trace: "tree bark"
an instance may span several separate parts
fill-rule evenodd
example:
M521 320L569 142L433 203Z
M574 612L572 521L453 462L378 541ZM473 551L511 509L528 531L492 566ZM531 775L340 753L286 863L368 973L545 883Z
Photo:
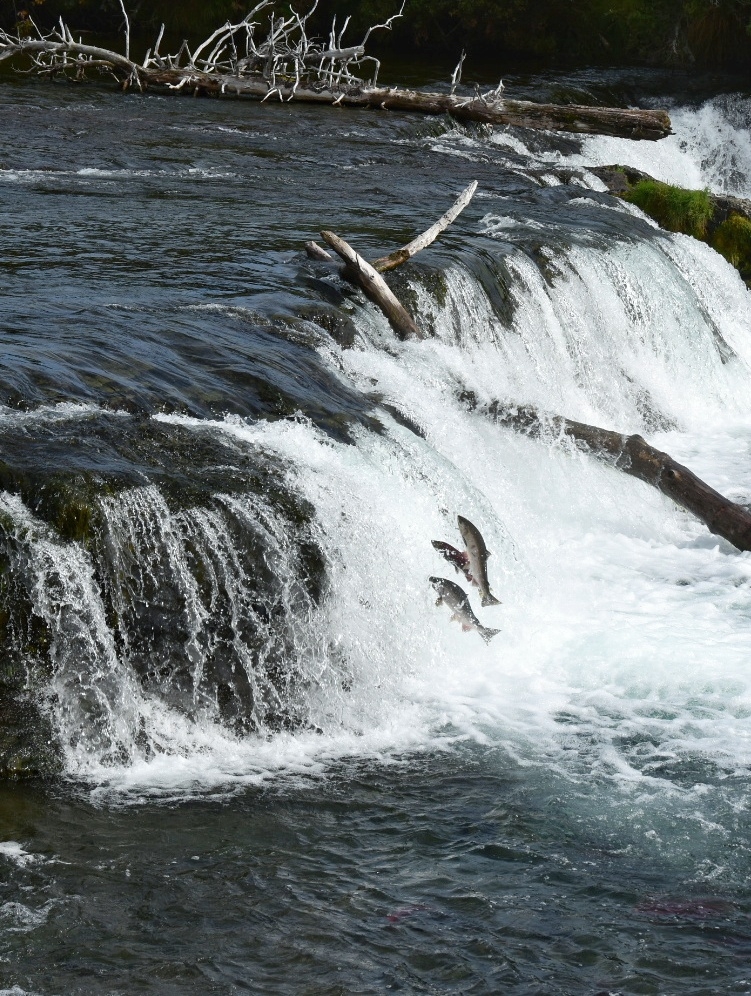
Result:
M482 410L497 423L509 426L535 438L564 435L576 441L580 448L605 461L618 469L655 487L704 523L711 532L724 538L741 551L751 551L751 512L723 496L670 456L651 445L639 435L627 435L554 415L547 415L530 406L518 406L494 402Z

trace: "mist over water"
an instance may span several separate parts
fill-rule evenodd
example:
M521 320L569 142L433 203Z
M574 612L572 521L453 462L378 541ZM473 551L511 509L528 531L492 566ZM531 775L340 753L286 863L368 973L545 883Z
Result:
M675 136L656 144L502 131L490 135L418 118L118 96L99 91L5 84L0 194L6 202L5 380L0 435L3 441L2 556L14 579L10 648L47 668L31 692L62 747L63 782L52 789L10 789L0 798L5 936L0 982L21 992L198 991L333 992L747 992L751 731L751 561L654 490L597 462L557 437L535 441L491 422L482 407L497 399L644 436L733 500L751 504L751 351L749 293L736 271L704 243L659 231L640 212L607 196L588 166L625 162L667 181L746 196L751 188L746 94L671 107ZM425 342L398 342L382 316L326 270L305 262L300 242L331 226L370 258L409 239L475 177L481 186L471 206L438 245L394 279L432 332ZM430 545L436 538L459 546L458 513L479 526L490 552L489 582L503 605L475 611L500 634L487 644L436 606L430 575L463 581ZM59 950L67 931L82 956L40 969L23 952L28 940L40 960ZM161 921L166 948L149 931Z

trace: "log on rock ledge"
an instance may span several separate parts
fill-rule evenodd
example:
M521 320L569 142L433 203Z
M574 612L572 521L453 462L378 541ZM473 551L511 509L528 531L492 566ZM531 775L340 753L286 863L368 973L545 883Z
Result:
M751 551L751 512L721 495L684 466L665 453L652 446L638 434L627 435L554 415L547 415L530 406L518 406L494 402L482 410L495 421L523 432L535 438L566 436L574 440L586 451L609 462L618 469L653 486L701 520L711 532L724 538L741 551Z

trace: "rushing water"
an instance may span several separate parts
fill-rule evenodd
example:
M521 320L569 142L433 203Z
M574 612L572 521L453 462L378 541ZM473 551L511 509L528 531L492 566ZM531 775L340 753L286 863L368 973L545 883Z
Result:
M0 90L0 182L3 274L0 555L5 716L54 747L62 770L50 783L9 785L0 792L0 988L11 994L113 993L740 993L750 991L751 561L651 489L554 440L534 441L488 421L481 406L499 398L646 436L736 501L751 503L751 304L738 273L703 243L661 232L636 210L612 200L588 166L625 162L666 180L751 195L750 97L738 91L670 98L676 135L657 144L462 127L404 115L134 95L5 79ZM426 228L473 178L481 185L472 204L434 247L393 277L432 335L423 342L399 342L378 312L300 248L326 226L373 259ZM458 543L457 513L478 524L490 549L490 583L504 604L477 613L500 634L487 645L435 605L429 575L455 577L430 540ZM571 76L567 92L655 102L655 79L636 73ZM546 97L562 83L517 79L517 94Z

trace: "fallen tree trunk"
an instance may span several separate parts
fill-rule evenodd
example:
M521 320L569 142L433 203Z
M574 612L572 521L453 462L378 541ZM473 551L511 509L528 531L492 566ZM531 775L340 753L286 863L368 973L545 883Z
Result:
M0 61L19 55L30 58L33 71L49 75L65 75L80 80L91 70L112 75L123 89L157 87L197 95L229 95L349 107L415 112L430 115L448 115L460 121L641 139L656 140L671 134L670 119L665 111L546 104L504 99L502 83L495 89L469 97L456 94L458 66L450 93L417 91L377 85L379 61L365 53L365 43L373 30L389 27L402 12L369 29L360 45L346 46L333 26L327 45L307 36L306 23L316 6L306 14L276 17L271 0L262 0L241 22L224 24L191 53L185 41L175 55L160 55L159 48L165 27L141 64L130 59L130 26L126 15L126 55L76 41L63 21L53 32L42 34L29 16L16 35L0 30ZM269 32L262 41L255 35L259 22L252 19L264 10L269 19ZM375 65L372 79L368 82L352 73L367 60Z
M751 551L751 513L743 507L727 499L666 453L652 446L638 434L627 435L554 415L547 415L530 406L520 406L494 402L481 410L499 424L507 425L534 438L552 438L565 436L575 441L581 449L607 462L618 469L655 487L704 523L711 532L724 538L741 551Z
M570 105L541 104L529 101L477 97L469 98L454 94L412 90L395 87L353 87L348 91L336 92L281 85L273 93L276 99L333 106L411 112L432 116L448 115L459 121L586 134L597 134L639 140L658 140L672 134L670 118L666 111ZM267 100L271 90L264 81L195 73L171 72L142 74L144 84L160 84L176 90L186 85L188 93L231 94Z

